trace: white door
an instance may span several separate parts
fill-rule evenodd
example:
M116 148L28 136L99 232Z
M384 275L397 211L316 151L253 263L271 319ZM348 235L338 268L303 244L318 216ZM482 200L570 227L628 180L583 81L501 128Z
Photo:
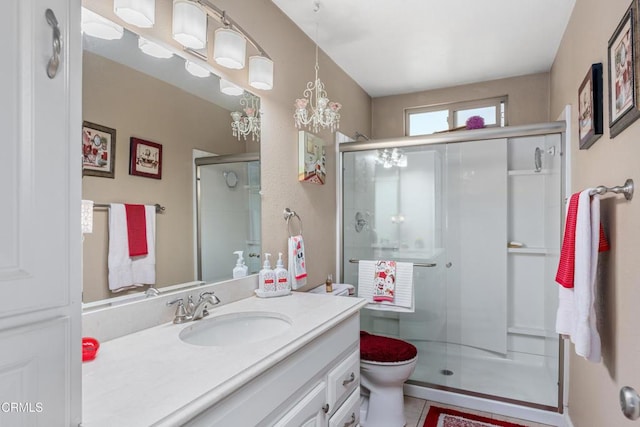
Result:
M81 183L80 142L80 99L81 77L80 0L5 0L1 3L0 24L0 127L2 131L0 142L0 426L76 426L81 422L81 328L80 317L81 283L80 187ZM54 41L56 22L60 39L57 71L48 65L58 45Z

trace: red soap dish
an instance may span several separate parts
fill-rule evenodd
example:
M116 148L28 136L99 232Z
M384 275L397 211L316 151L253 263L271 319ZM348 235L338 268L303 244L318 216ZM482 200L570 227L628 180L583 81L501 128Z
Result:
M82 337L82 361L89 361L95 359L98 350L100 346L99 342L95 338L87 337Z

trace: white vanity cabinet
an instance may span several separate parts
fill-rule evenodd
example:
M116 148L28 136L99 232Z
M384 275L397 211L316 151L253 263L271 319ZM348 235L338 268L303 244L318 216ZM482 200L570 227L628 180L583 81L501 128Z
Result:
M191 426L276 426L280 427L357 425L359 417L359 386L360 380L359 359L359 315L356 313L301 348L230 395L190 420L186 425Z

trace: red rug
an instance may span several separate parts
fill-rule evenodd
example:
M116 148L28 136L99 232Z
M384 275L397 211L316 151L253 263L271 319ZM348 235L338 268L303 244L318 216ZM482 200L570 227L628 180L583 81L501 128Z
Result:
M443 408L431 406L427 415L424 427L527 427L522 425L504 421L497 420L480 416Z

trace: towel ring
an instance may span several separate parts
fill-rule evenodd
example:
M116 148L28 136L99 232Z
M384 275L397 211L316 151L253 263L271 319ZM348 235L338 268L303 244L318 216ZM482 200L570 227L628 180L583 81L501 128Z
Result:
M298 219L299 223L299 235L303 235L303 230L302 221L300 217L296 212L289 209L290 208L285 208L283 214L285 221L286 219L287 225L287 229L289 233L290 237L295 235L291 232L291 218L295 217L296 218Z

